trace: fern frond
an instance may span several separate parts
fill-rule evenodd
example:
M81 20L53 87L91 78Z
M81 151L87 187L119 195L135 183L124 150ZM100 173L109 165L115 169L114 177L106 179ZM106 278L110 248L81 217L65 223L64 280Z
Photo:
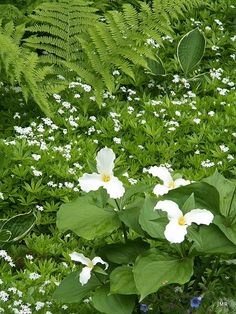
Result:
M30 16L33 22L33 25L28 27L27 31L36 34L25 40L26 46L40 50L47 53L47 58L43 58L44 61L53 61L59 64L63 61L76 61L77 57L80 59L77 52L82 49L76 37L87 31L88 27L92 25L96 22L98 17L95 13L98 10L90 6L91 2L80 1L76 0L64 0L59 3L44 3L35 9L34 14Z
M32 97L46 115L50 115L50 111L48 97L52 88L48 82L48 76L50 76L54 73L52 66L41 66L38 55L37 54L19 46L17 43L21 38L23 34L23 26L19 26L15 28L13 24L9 22L4 28L0 26L0 70L11 84L13 85L17 84L21 86L22 92L25 99L27 101L29 97Z
M147 3L143 1L135 1L139 4L135 6L129 3L123 4L121 12L115 10L106 12L103 19L99 19L96 8L94 8L92 2L88 2L81 0L62 0L58 2L44 3L36 8L33 15L31 15L32 23L27 29L33 35L25 40L25 46L41 51L40 60L45 63L65 66L74 71L87 83L93 86L96 93L101 95L103 89L105 88L112 92L115 87L112 73L114 69L118 69L135 80L135 74L138 68L144 68L148 70L147 59L155 60L156 56L156 51L152 46L147 44L147 39L152 39L162 45L162 35L172 35L171 21L176 17L200 2L202 0L154 0Z

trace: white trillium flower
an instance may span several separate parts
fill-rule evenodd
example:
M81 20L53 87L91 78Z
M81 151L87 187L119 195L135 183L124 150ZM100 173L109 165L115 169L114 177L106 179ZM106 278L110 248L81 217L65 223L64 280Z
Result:
M110 196L110 197L115 199L122 197L125 191L123 184L118 178L113 175L113 171L114 165L115 155L112 149L105 147L100 150L96 156L97 168L98 173L94 173L90 174L85 173L79 180L80 186L84 192L88 192L97 190L101 187L105 188Z
M86 284L89 280L91 277L91 272L94 267L97 263L100 263L105 265L105 270L107 269L109 265L99 257L94 257L91 261L90 259L85 257L83 254L75 252L72 253L68 255L71 257L71 260L82 263L84 265L85 265L82 270L79 277L79 280L82 286Z
M154 209L157 210L161 210L167 212L169 222L166 227L164 234L167 240L172 243L180 243L184 241L185 236L187 233L187 229L192 223L208 225L213 221L214 215L209 211L205 209L194 209L184 215L175 202L168 200L158 201Z
M181 178L174 180L171 175L170 171L165 167L161 166L160 167L154 166L148 170L148 174L149 173L163 181L163 184L158 184L154 187L153 192L153 193L157 196L163 195L168 193L168 191L179 187L187 185L191 183L189 180L185 180Z

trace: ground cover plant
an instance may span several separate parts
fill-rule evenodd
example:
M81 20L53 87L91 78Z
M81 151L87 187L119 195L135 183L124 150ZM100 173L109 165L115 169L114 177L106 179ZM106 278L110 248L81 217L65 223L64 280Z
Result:
M122 313L234 313L236 309L235 288L236 238L235 121L236 117L235 100L235 3L231 1L122 1L11 1L5 0L0 3L1 24L0 33L0 149L0 313Z

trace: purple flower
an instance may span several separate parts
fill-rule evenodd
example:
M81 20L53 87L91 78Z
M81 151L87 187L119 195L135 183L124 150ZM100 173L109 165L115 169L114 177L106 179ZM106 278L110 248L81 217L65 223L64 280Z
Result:
M202 299L202 297L195 297L193 298L192 298L190 302L190 306L193 308L198 308L200 306Z
M140 309L141 311L146 313L147 311L148 313L149 309L147 305L145 304L140 304Z

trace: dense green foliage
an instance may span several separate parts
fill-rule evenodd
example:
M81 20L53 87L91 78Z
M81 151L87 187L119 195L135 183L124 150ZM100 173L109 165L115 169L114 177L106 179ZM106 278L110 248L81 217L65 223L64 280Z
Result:
M0 32L0 192L0 312L4 309L6 313L78 313L82 314L105 313L115 313L141 313L146 308L139 303L148 305L149 313L197 313L228 314L236 312L235 287L235 197L236 155L235 104L235 4L231 1L138 1L58 1L4 0L0 6L1 27ZM187 212L197 206L213 211L215 218L210 226L191 226L185 241L179 245L168 243L163 234L167 219L165 213L161 216L153 209L158 199L152 192L154 185L162 182L146 173L154 165L172 168L175 178L181 176L197 183L171 191L163 198L175 200ZM95 158L98 151L105 146L112 148L116 155L115 174L124 184L127 193L117 203L102 190L88 193L82 192L78 179L85 173L97 172ZM69 255L74 251L82 253L87 257L101 256L109 265L105 275L103 264L95 268L90 281L81 288L79 277L82 266L73 262ZM191 306L192 297L204 297L198 309ZM28 214L31 219L23 221Z

